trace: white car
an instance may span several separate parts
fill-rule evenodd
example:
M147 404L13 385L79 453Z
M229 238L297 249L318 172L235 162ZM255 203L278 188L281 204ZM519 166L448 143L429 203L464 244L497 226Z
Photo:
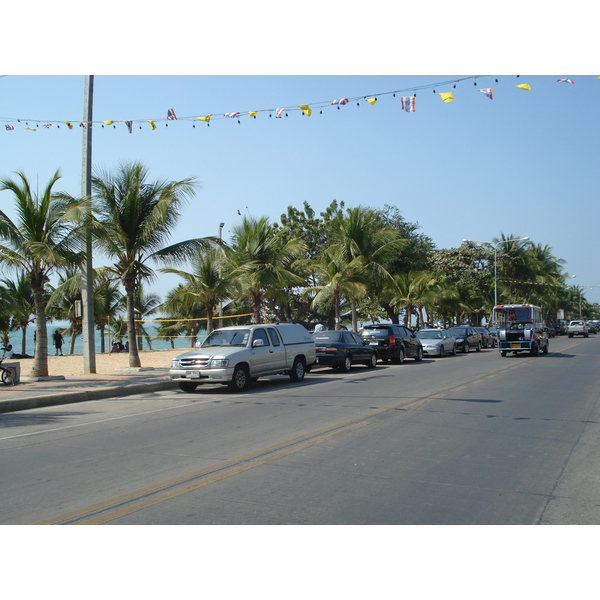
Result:
M417 336L422 345L424 355L443 357L447 354L456 355L456 339L448 330L440 329L424 329L417 332Z

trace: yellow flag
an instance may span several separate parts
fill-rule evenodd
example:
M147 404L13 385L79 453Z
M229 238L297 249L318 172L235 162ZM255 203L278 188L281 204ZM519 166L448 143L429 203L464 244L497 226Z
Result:
M152 130L155 130L156 128L155 122L152 120L148 120L147 122L152 125L151 126Z
M249 116L254 117L258 114L258 111L249 111Z
M114 121L110 120L108 121L101 121L105 124L108 125L113 124Z
M515 87L526 90L531 90L531 86L528 84L518 84L520 85L516 85Z
M212 115L212 113L204 117L198 117L197 120L207 122L209 122Z
M367 102L372 105L375 105L377 101L377 98L366 98Z
M74 128L73 127L72 123L68 122L64 122L65 125L70 129Z
M439 93L440 98L445 102L445 103L454 101L453 93L449 92L445 93Z
M309 106L310 105L300 105L298 106L306 116L311 116L312 112L312 111Z

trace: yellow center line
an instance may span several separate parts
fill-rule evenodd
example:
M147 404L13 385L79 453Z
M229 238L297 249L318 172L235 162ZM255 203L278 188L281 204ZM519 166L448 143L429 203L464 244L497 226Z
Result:
M63 523L89 517L80 524L103 524L161 503L257 467L301 451L339 436L362 428L374 422L376 418L392 410L411 410L432 400L442 398L450 392L458 391L507 371L520 367L525 362L520 360L518 364L508 366L493 374L485 376L462 385L449 385L431 394L399 402L374 410L367 415L357 417L242 455L172 478L84 507L34 523L38 525Z

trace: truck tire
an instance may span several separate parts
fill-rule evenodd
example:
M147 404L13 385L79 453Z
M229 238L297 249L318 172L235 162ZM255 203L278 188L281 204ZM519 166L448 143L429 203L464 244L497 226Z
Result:
M179 385L179 389L185 392L192 392L196 390L198 384L187 382L179 382L178 387Z
M248 388L250 384L250 377L249 372L247 367L242 365L243 366L237 366L235 367L232 379L228 384L229 389L234 392L241 392Z
M303 380L305 376L306 369L305 364L303 359L297 356L293 364L292 368L289 373L289 376L292 382L299 382Z

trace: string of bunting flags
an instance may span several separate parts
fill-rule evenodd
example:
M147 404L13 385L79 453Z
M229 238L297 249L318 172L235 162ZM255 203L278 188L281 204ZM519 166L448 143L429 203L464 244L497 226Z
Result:
M485 76L470 76L448 81L438 82L410 88L348 98L344 97L338 99L297 105L286 107L230 112L209 113L204 115L196 116L177 117L174 108L169 108L164 118L126 120L121 122L112 120L90 121L86 122L82 121L68 120L57 121L38 119L25 119L0 117L0 121L5 121L5 131L14 131L16 126L12 123L23 124L26 130L37 131L40 127L44 129L65 126L72 131L75 122L82 128L97 124L103 127L111 127L116 128L118 123L124 124L129 133L133 133L134 124L141 129L146 124L150 126L151 130L156 130L157 123L164 122L167 127L171 121L183 121L192 122L194 129L197 121L205 123L209 127L211 122L218 119L236 119L239 124L244 116L256 119L260 113L267 113L269 118L273 117L280 119L292 112L301 112L302 116L310 117L316 109L322 114L323 110L329 108L340 108L351 103L355 103L359 106L363 101L373 106L377 104L379 97L391 95L395 97L399 94L406 94L399 97L402 111L412 113L416 112L417 92L430 89L446 104L455 100L453 91L436 92L436 89L452 85L452 89L456 89L457 84L471 80L477 91L489 99L494 100L493 87L477 88L477 81L495 76L483 75ZM530 92L533 88L527 83L519 83L515 87ZM574 78L560 78L555 81L560 83L575 84ZM496 76L495 83L500 82Z

